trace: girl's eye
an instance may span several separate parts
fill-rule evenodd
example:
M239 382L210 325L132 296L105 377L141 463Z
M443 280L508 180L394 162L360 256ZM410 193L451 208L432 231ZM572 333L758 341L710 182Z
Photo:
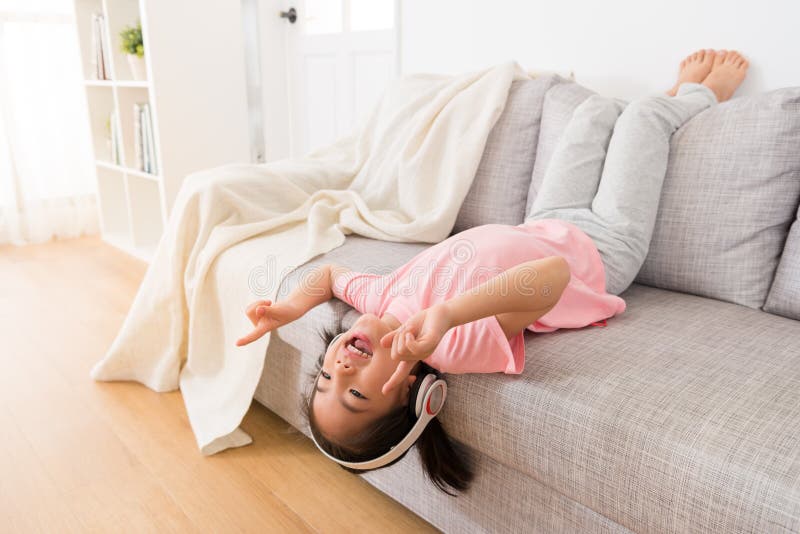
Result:
M322 377L329 380L331 379L330 375L323 371L321 373Z
M360 398L366 398L361 393L354 389L350 389L350 391L355 397Z

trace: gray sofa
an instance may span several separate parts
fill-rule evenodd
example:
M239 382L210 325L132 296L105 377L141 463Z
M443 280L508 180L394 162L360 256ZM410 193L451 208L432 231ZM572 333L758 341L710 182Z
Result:
M605 326L526 335L527 358L523 374L448 375L449 399L440 417L448 433L469 449L476 463L477 478L471 490L456 499L440 493L424 477L414 449L397 465L360 476L445 532L800 532L800 221L800 88L788 88L722 103L692 118L672 138L670 160L651 249L636 282L621 295L629 307ZM463 205L453 232L483 223L521 224L535 197L554 147L574 109L592 91L556 75L513 84L506 109L491 134L471 190ZM318 307L301 320L278 331L270 345L256 399L308 436L299 400L324 344L318 333L324 328L347 329L359 314L336 299ZM361 270L394 269L428 245L381 242L353 235L339 248L294 271L280 289L287 293L306 269L330 261Z

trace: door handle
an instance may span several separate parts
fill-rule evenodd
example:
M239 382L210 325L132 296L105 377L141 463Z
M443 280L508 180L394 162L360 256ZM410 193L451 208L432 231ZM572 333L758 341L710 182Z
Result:
M280 12L280 17L288 19L288 21L292 24L296 23L297 17L297 13L295 8L291 7L288 11L284 11Z

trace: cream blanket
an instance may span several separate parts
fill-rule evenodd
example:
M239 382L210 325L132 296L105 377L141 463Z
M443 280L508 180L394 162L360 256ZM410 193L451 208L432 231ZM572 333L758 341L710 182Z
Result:
M275 299L281 279L294 268L342 244L347 234L354 233L381 240L437 243L448 236L476 172L488 135L503 109L512 80L530 77L515 63L507 63L479 72L456 76L413 75L394 82L354 134L298 160L283 160L262 165L227 165L190 175L184 180L158 248L118 336L103 359L90 372L95 381L134 380L162 393L180 387L194 435L203 454L213 454L226 448L245 445L253 440L238 427L249 407L262 372L269 335L245 347L235 347L235 340L252 329L243 311L256 298ZM215 260L228 248L259 235L261 257L251 258L232 272L217 272ZM263 266L267 253L270 258L266 279ZM236 277L221 285L220 280L231 276Z

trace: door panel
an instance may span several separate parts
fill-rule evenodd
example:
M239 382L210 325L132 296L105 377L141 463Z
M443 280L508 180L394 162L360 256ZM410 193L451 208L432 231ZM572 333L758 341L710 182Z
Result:
M335 137L337 133L337 103L336 98L337 76L337 57L333 55L307 55L303 60L305 64L305 98L303 102L305 110L305 129L309 145L316 147Z
M288 88L291 130L291 156L297 157L350 133L358 120L372 108L389 81L398 74L397 41L396 23L399 6L396 0L300 0L285 4L285 11L294 6L297 12L296 24L286 24L287 42Z

